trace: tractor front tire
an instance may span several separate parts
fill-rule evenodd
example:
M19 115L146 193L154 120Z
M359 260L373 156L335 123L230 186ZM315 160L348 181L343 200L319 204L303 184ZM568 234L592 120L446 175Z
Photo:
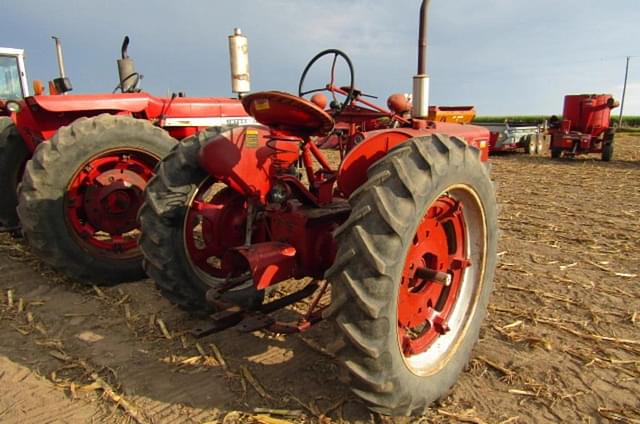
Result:
M551 148L551 158L554 159L558 159L560 158L562 154L562 150L560 149L555 148Z
M195 254L203 254L189 249L195 249L194 242L189 248L188 231L193 225L194 217L190 215L191 207L197 196L205 196L207 183L212 181L204 170L198 165L198 155L201 148L207 141L229 128L223 127L213 127L185 139L170 152L158 165L157 174L148 184L145 195L145 201L139 213L139 221L141 226L140 247L144 255L144 269L155 282L157 287L166 298L182 309L189 312L210 312L214 307L205 300L207 290L222 285L225 278L217 278L209 274L196 264ZM252 310L262 303L264 292L256 290L252 285L241 289L228 291L222 298ZM212 231L231 232L231 225L214 225ZM213 236L203 234L200 243L206 243L205 239ZM202 232L207 230L202 222ZM239 216L233 210L231 215ZM239 198L231 194L232 199Z
M497 221L495 191L488 173L479 158L479 151L459 139L434 135L412 139L395 148L368 169L368 181L350 196L351 216L336 232L338 248L335 264L327 271L327 279L332 283L332 304L328 312L338 326L336 345L345 346L335 354L346 370L353 392L367 403L371 410L393 416L423 413L431 403L447 395L470 358L487 306L492 286L497 254ZM448 286L442 277L437 281L418 275L418 271L447 273L450 279Z
M24 142L17 130L15 125L11 119L7 117L0 117L0 196L3 200L0 203L0 230L14 232L18 231L19 227L19 221L16 209L18 203L17 188L22 178L22 174L25 165L30 156L30 152Z
M24 234L34 253L45 262L74 279L87 284L111 284L143 278L142 255L137 245L138 227L136 219L146 183L152 176L156 164L178 142L165 131L147 121L125 116L103 115L89 118L83 117L60 129L51 139L38 145L31 160L27 164L19 193L18 211Z

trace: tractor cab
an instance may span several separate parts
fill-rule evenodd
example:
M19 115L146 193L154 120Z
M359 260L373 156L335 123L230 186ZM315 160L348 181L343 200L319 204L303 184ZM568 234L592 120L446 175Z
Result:
M29 95L26 75L24 63L24 50L20 49L6 48L0 48L0 114L7 116L8 112L5 108L6 101L12 101L20 100Z

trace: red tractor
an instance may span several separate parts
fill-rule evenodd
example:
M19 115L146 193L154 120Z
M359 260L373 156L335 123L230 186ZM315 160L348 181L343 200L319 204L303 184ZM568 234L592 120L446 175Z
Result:
M331 318L336 326L336 356L348 372L353 391L378 412L401 416L425 411L429 404L447 393L470 358L489 299L496 262L497 222L495 190L486 167L489 131L481 127L428 120L428 78L425 73L427 0L422 1L418 75L414 79L413 108L394 96L390 112L367 102L355 87L353 67L348 57L339 50L326 50L312 59L302 73L297 96L277 91L255 92L241 99L246 111L261 124L235 128L219 127L186 139L161 161L146 190L146 200L139 213L145 268L167 298L184 309L211 311L212 326L193 330L200 337L232 326L241 331L265 329L281 333L302 332L323 318ZM320 59L331 59L330 82L323 88L305 89L305 76ZM318 147L326 137L340 137L340 164L334 167ZM307 298L297 320L284 321L277 310ZM338 59L349 72L347 84L338 85L335 77ZM286 284L290 293L280 297L264 295L277 284ZM332 99L327 110L327 98L319 91L327 91ZM302 97L314 93L311 101Z
M563 155L570 156L592 153L600 153L603 161L610 161L613 156L615 130L611 125L611 110L619 105L611 95L605 94L596 95L584 94L580 95L565 95L562 121L553 115L549 122L549 133L551 137L550 148L552 158L558 158Z
M138 90L140 78L127 54L128 38L124 39L119 65L121 93L89 95L36 95L7 101L5 109L11 116L0 118L0 190L3 200L0 209L0 226L7 231L14 231L20 226L33 251L45 262L79 280L94 283L112 283L143 278L142 256L137 243L138 230L137 213L143 201L144 188L153 174L157 162L175 147L179 140L209 126L236 125L253 122L237 99L185 97L181 95L159 98ZM71 88L65 75L62 58L59 53L60 76L50 85L54 92L64 93ZM238 37L247 40L238 33L232 36L234 44Z

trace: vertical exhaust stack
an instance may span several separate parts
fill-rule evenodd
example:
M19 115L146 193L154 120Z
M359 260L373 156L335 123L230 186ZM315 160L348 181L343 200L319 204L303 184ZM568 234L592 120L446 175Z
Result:
M420 17L418 51L418 67L417 74L413 78L413 103L412 116L415 118L427 118L429 111L429 78L427 74L427 40L428 18L428 7L431 0L423 0L420 11Z
M60 38L52 35L52 38L55 42L57 59L59 71L59 78L54 79L52 83L56 93L61 94L65 94L73 89L70 80L66 76L62 48Z
M248 52L248 39L243 35L240 28L235 28L233 34L228 37L229 43L230 66L232 87L232 91L237 94L239 98L250 91L249 53Z
M125 35L121 49L121 58L117 59L117 63L119 78L119 87L122 93L130 93L139 91L137 87L143 76L136 71L134 61L128 56L128 48L130 41L129 37Z

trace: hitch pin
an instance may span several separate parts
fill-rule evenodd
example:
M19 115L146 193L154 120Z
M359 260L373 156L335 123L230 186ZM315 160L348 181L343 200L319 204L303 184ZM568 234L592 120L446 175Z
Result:
M433 270L433 269L421 267L416 269L415 273L415 277L427 280L432 280L440 283L445 286L449 286L451 284L452 278L449 273Z

